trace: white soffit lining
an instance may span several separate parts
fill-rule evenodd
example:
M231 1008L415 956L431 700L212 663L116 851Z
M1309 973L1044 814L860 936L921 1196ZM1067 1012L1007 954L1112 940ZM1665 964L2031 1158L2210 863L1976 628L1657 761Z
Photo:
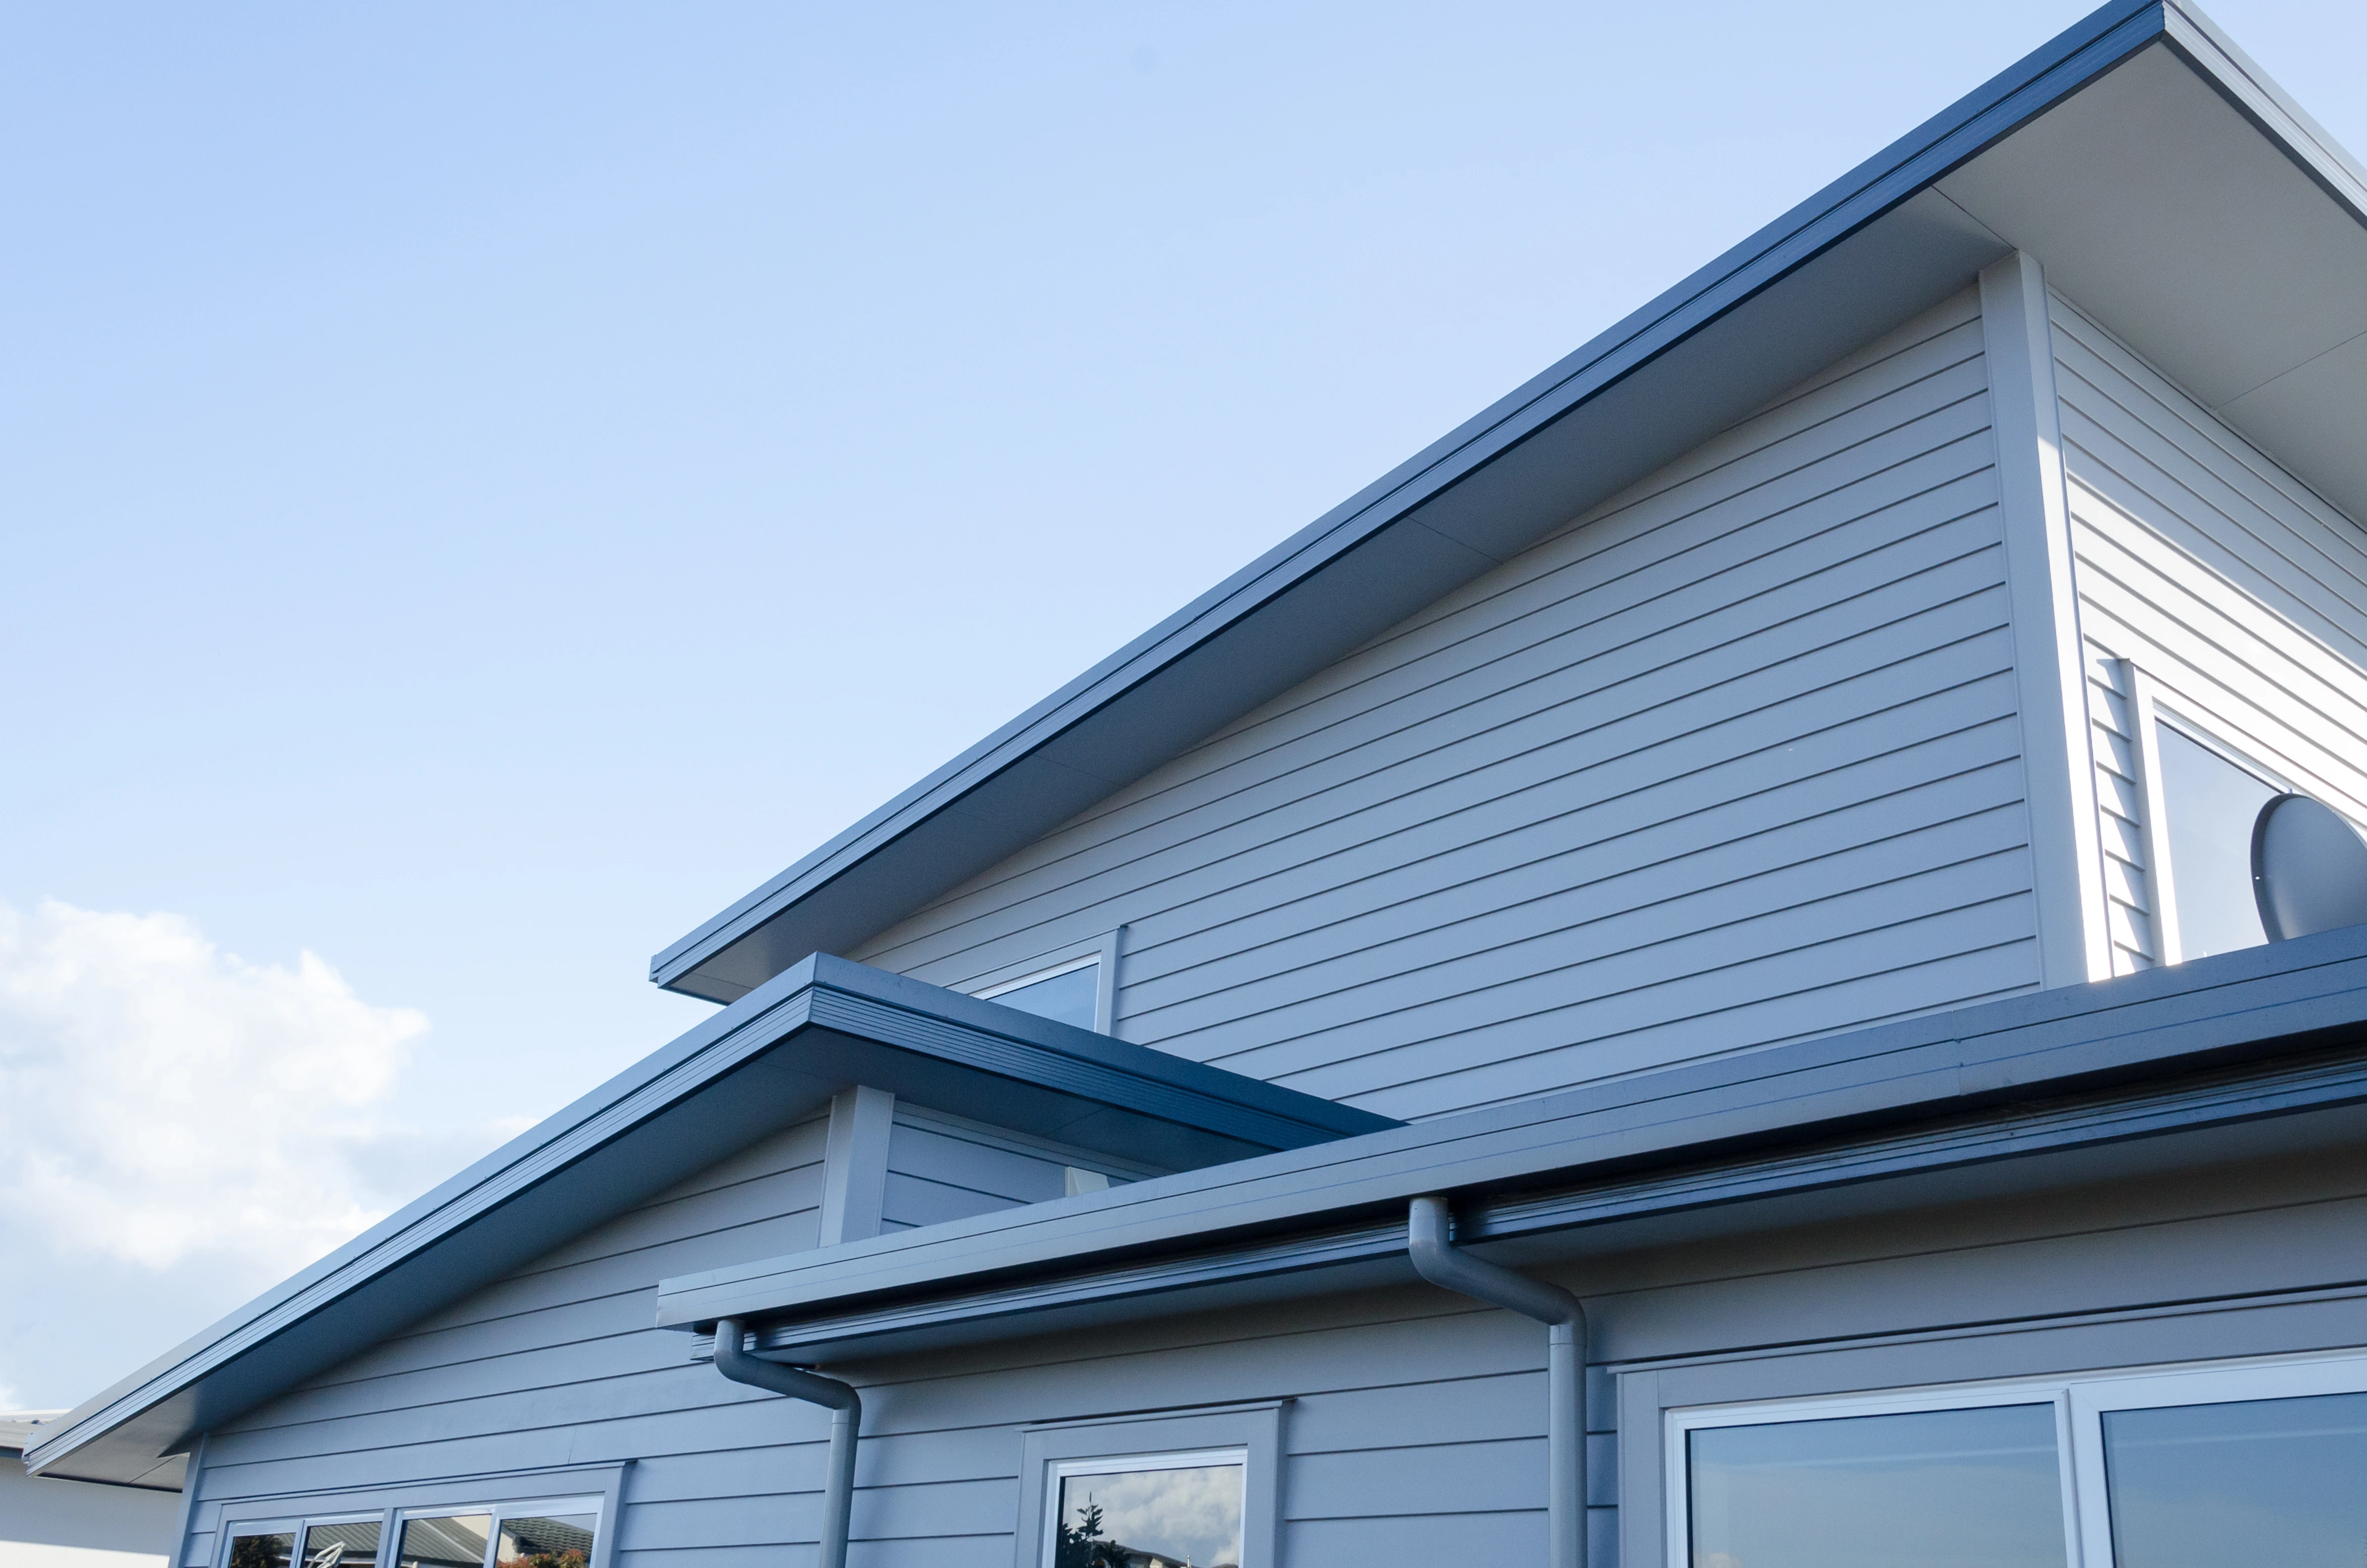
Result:
M1938 188L2003 238L2039 258L2051 286L2092 315L2205 405L2359 521L2367 513L2367 228L2169 48L2157 44L1944 178Z

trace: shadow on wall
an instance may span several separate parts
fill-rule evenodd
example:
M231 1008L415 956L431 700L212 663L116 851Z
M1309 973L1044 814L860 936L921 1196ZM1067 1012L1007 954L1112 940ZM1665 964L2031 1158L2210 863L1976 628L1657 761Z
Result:
M62 1412L0 1413L0 1568L163 1568L180 1519L180 1494L36 1477L27 1474L21 1457L33 1427Z

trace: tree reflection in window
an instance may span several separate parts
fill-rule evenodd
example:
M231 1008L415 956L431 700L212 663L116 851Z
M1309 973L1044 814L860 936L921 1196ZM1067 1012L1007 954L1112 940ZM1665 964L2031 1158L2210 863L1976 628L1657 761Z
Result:
M1244 1469L1239 1463L1147 1469L1067 1475L1061 1480L1054 1568L1238 1568L1241 1547Z

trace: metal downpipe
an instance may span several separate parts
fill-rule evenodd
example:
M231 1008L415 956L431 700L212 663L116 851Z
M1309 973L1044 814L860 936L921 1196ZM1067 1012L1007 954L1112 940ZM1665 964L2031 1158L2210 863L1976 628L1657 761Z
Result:
M1580 1301L1569 1291L1457 1250L1449 1240L1450 1209L1444 1197L1427 1196L1412 1199L1409 1222L1409 1255L1418 1274L1432 1283L1548 1324L1548 1568L1583 1568L1586 1561L1586 1513L1584 1373L1587 1351L1586 1320Z
M832 1410L821 1528L819 1568L845 1568L856 1451L862 1404L857 1391L844 1382L752 1355L745 1347L743 1323L738 1319L722 1319L716 1324L714 1363L718 1370L728 1379Z

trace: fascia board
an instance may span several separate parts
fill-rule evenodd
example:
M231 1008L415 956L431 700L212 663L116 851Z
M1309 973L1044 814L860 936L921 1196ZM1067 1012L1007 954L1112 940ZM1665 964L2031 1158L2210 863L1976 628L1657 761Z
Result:
M1914 196L2004 135L2160 37L2167 27L2163 0L2114 0L1527 382L655 956L650 976L658 984L706 995L695 975L700 966L823 890L857 873L868 858L960 803L998 775L1045 751L1070 732L1399 523L1420 524L1420 509L1562 417ZM1094 780L1105 794L1130 780L1110 777ZM1471 547L1444 536L1442 547Z
M415 1267L437 1277L436 1295L379 1309L413 1317L470 1287L469 1273L435 1266L431 1256L501 1210L569 1178L606 1196L619 1178L592 1168L609 1151L810 1028L994 1077L1206 1134L1216 1159L1250 1148L1291 1147L1399 1126L1388 1119L825 955L812 955L281 1284L47 1426L27 1459L34 1469L48 1467L241 1360L274 1346L367 1290L382 1291ZM515 1260L562 1241L595 1200L557 1207L549 1233L520 1239L503 1250ZM729 1150L685 1147L671 1157L701 1165ZM615 1157L628 1166L646 1158L629 1150Z
M956 1288L965 1289L1383 1214L1421 1192L1506 1193L1646 1163L1704 1158L1720 1150L1797 1139L1819 1131L1959 1114L1988 1105L2202 1069L2225 1060L2284 1051L2367 1026L2367 926L1669 1070L1389 1131L880 1238L825 1259L804 1254L662 1281L657 1319L662 1327L701 1328L720 1315L798 1316Z

